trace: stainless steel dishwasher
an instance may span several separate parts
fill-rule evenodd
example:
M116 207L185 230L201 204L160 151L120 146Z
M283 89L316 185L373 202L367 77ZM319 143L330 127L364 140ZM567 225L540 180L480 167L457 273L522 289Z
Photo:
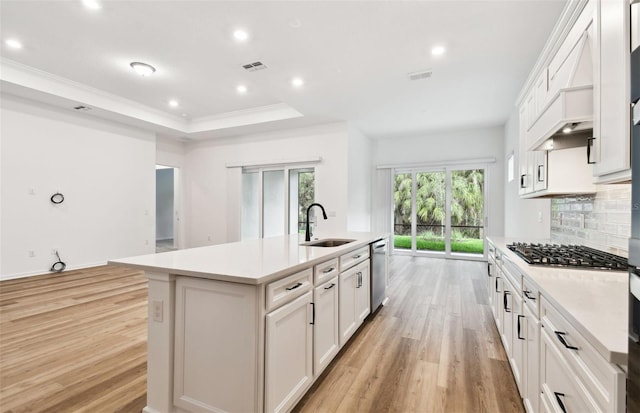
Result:
M370 254L372 262L371 265L371 312L373 313L382 303L386 296L387 251L387 239L382 239L371 244L371 249Z

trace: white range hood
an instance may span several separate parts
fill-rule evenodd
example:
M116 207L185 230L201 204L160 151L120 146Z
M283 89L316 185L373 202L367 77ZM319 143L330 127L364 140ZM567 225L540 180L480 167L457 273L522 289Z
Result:
M592 133L594 104L593 91L593 64L590 41L586 32L563 61L551 61L548 68L548 95L545 104L528 130L529 150L547 150L587 145L586 137Z

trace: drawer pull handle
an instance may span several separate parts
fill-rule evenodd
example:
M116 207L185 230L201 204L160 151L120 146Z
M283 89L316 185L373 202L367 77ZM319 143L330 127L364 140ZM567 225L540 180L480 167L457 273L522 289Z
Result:
M536 301L536 297L530 295L531 293L531 291L527 290L524 291L524 296L528 299L534 301Z
M518 315L517 322L517 338L521 340L525 340L525 338L521 337L521 324L520 319L526 317L523 315Z
M299 282L294 285L285 289L288 291L291 291L297 288L298 288L304 284Z
M329 273L335 270L335 267L331 267L322 271L325 274Z
M560 397L565 397L565 395L564 393L554 392L555 397L558 404L561 409L564 413L567 413L566 409L562 400Z
M356 273L357 277L356 281L357 283L356 288L358 288L362 287L362 272L358 272Z
M504 291L503 300L504 311L507 312L511 312L511 308L510 310L507 306L508 303L507 296L511 294L512 293L508 291Z
M334 287L335 285L336 284L332 283L331 284L323 289L328 290Z
M578 348L574 346L569 345L563 336L567 334L566 332L554 331L554 332L558 339L565 348L574 350L578 350Z
M589 137L591 138L587 138L587 145L586 149L587 153L587 164L595 164L596 162L591 160L591 149L596 138L594 137Z
M357 259L361 257L361 255L360 254L352 256L353 259Z
M491 263L488 263L487 266L487 272L489 277L491 277Z
M310 303L312 307L312 321L309 323L312 325L316 324L315 323L315 303L311 302L313 303Z
M498 288L498 280L501 278L497 276L496 275L495 288L495 292L499 292L498 293L500 292Z

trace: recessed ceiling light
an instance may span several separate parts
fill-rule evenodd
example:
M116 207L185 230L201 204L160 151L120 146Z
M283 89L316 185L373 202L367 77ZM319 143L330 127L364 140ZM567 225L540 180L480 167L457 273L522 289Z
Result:
M177 100L173 99L171 101L170 99L168 103L171 107L175 108L179 106L179 102Z
M246 93L248 89L247 88L245 85L238 85L236 89L238 93L242 94Z
M564 134L568 134L572 132L573 130L573 129L572 125L566 125L562 130L562 131Z
M9 47L13 49L22 49L23 47L22 43L15 39L7 39L5 42L5 44Z
M296 77L292 79L291 84L295 87L300 87L304 85L304 81L302 78Z
M156 70L154 67L145 63L139 62L134 62L130 63L130 65L138 74L144 77L153 74Z
M444 46L435 46L437 47L433 47L431 51L432 55L437 56L443 55L444 54L446 50Z
M247 40L249 36L247 32L243 30L237 29L239 30L235 30L233 34L234 38L238 41L245 41Z
M98 10L102 8L102 6L98 0L82 0L82 3L89 9L94 10Z

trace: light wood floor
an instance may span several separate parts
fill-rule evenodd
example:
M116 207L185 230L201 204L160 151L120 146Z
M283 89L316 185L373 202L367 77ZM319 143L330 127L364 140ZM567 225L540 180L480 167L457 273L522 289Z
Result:
M394 256L391 263L390 303L362 327L296 408L295 412L524 412L515 384L488 307L485 285L485 263ZM117 267L98 267L92 269L0 282L0 412L140 412L146 401L146 320L147 285L142 273Z
M147 282L141 272L122 268L105 266L88 269L0 282L0 411L5 412L140 412L146 404L146 392Z

